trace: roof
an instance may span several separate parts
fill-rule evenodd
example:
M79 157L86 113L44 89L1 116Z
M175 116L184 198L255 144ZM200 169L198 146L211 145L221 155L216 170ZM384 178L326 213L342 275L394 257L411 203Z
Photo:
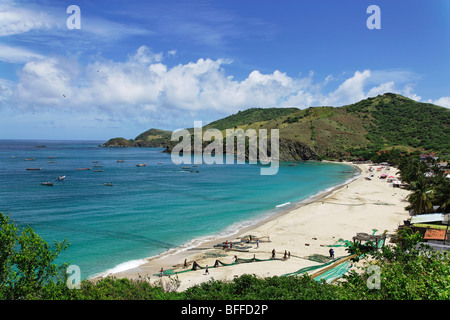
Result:
M424 214L416 215L411 218L411 224L423 223L436 222L441 222L441 224L444 220L444 214L440 213L435 213L431 214Z
M446 230L432 229L427 229L424 236L424 240L445 240L446 236Z

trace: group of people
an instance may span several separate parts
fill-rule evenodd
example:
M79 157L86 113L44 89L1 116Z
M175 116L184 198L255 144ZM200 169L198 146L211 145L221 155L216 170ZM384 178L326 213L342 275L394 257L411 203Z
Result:
M290 251L286 251L286 249L283 256L283 260L285 260L289 258L290 258L291 254L290 255ZM274 248L272 251L272 255L271 258L274 259L275 259L276 252Z

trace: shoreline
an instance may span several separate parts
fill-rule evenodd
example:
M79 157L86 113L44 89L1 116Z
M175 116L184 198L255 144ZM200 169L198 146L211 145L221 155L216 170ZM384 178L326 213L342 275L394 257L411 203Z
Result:
M155 275L161 270L175 269L179 271L188 270L181 267L186 258L191 268L193 260L202 266L208 265L210 272L206 274L201 270L176 274L181 284L177 291L182 291L192 286L212 279L219 280L231 280L235 277L247 273L263 277L287 274L319 263L308 258L313 255L319 255L326 258L328 251L327 245L331 245L340 239L349 240L359 232L370 233L376 228L379 234L386 230L391 234L408 215L402 202L409 192L403 189L393 188L383 179L364 180L364 173L369 165L363 164L339 163L354 166L360 172L354 178L327 191L321 192L271 216L253 225L242 228L235 233L236 237L228 236L204 241L191 248L171 254L167 253L162 255L142 260L142 264L134 268L104 275L103 277L129 278L133 279L150 277L149 282L158 283L161 278ZM270 237L270 242L261 242L258 248L253 244L245 251L224 250L213 246L228 240L233 243L238 237L251 234L260 237ZM227 264L232 263L235 255L245 259L255 258L265 261L254 263L244 263L231 266L212 268L217 259ZM277 258L286 250L291 254L291 258L284 261L280 260L268 261L272 250L276 250ZM344 247L335 247L336 257L347 255ZM161 279L166 282L167 277ZM395 175L394 171L389 174Z
M159 272L161 268L168 269L166 265L172 263L177 266L180 263L173 263L180 256L196 254L203 252L212 248L215 244L224 242L234 238L240 234L248 233L255 228L297 209L310 204L316 202L357 179L361 176L362 172L360 168L349 162L338 162L323 160L322 162L332 163L346 165L353 167L356 172L354 176L344 182L320 191L304 199L293 203L289 203L286 208L282 209L278 212L271 214L268 212L262 213L260 218L247 224L247 220L240 222L245 225L240 227L235 231L224 235L220 234L214 235L209 235L193 239L177 247L153 256L129 261L122 263L112 268L91 276L88 280L94 280L109 277L126 277L137 278L136 273L142 266L150 263L155 264L151 275ZM229 225L225 230L231 227Z

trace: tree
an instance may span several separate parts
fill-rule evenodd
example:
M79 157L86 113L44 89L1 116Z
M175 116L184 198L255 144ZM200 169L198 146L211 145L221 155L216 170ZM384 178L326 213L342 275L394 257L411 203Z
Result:
M417 181L412 182L412 189L413 191L407 198L410 204L405 208L408 210L412 210L412 214L414 215L428 213L432 212L433 208L432 201L431 202L432 194L432 190L429 185L427 181L424 177L419 177Z
M65 250L69 245L68 241L54 242L54 249L38 235L28 226L20 230L10 219L8 215L0 214L0 299L39 299L40 295L49 287L59 284L65 285L67 277L66 273L67 263L59 266L53 262L61 251Z

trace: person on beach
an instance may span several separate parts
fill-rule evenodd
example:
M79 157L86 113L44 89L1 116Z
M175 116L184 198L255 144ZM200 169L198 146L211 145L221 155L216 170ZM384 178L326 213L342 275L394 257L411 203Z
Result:
M199 267L196 261L194 261L193 264L192 270L197 270L197 267Z
M272 252L272 259L276 258L275 257L275 249L273 249Z
M187 268L187 259L185 259L184 262L184 266L182 267Z
M163 268L161 268L160 273L160 277L163 277L163 272L164 272Z
M205 271L205 275L209 274L208 265L206 265Z
M334 251L331 247L329 251L330 257L332 259L334 259Z
M256 247L259 248L259 239L257 239L256 243Z

